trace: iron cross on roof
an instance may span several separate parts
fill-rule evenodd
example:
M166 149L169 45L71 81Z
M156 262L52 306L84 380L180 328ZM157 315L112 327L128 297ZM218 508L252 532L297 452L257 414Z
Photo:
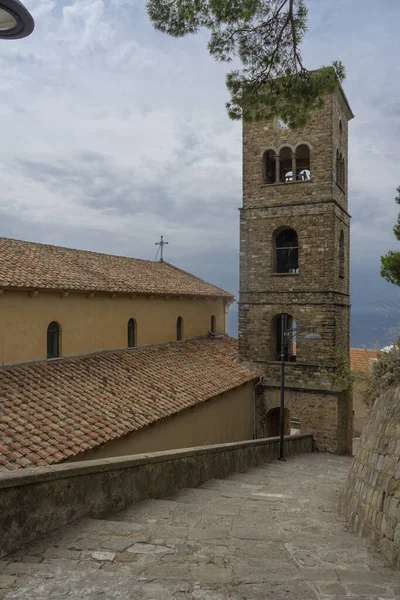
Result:
M160 250L160 262L164 262L163 253L163 246L169 244L169 242L164 241L162 234L161 237L160 242L156 242L155 245L159 246L159 248L156 255L156 260L157 258L158 253Z

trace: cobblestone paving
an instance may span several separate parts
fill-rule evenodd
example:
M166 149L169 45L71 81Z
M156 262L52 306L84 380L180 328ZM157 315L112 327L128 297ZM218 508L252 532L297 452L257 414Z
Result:
M400 598L400 574L386 565L381 555L372 549L366 541L353 535L337 512L339 494L352 459L318 454L311 454L289 459L287 463L273 462L223 480L210 480L199 488L182 490L169 498L142 502L105 520L88 519L64 528L52 536L33 544L0 562L0 599L15 600L27 599L44 600L84 599L97 600L120 599L161 600L326 600L386 600Z

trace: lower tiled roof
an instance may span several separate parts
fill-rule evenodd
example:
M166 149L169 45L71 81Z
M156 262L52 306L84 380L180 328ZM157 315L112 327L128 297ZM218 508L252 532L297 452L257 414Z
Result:
M371 369L371 360L375 360L379 358L380 352L379 350L375 350L354 348L350 348L350 367L352 372L357 373L369 373Z
M218 339L200 339L168 344L105 352L79 357L0 368L0 468L12 469L53 464L139 429L257 378L256 373L237 363L237 340L225 337Z
M381 351L377 350L364 349L354 348L350 348L350 368L353 373L369 373L371 369L371 360L375 360L379 358ZM293 342L293 354L296 354L297 351L296 346L296 342Z

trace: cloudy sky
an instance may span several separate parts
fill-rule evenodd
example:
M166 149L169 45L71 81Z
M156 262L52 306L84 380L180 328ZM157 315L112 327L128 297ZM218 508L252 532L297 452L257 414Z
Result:
M177 41L153 30L146 16L143 0L24 0L36 20L35 34L22 41L0 41L0 235L14 238L153 259L160 233L169 241L166 259L238 295L238 208L241 203L241 126L228 120L224 106L228 98L224 83L226 66L214 63L206 49L207 33ZM399 208L393 200L400 181L400 82L399 43L400 2L392 0L309 0L310 27L303 46L307 66L312 69L341 58L348 70L344 88L357 118L350 125L349 187L352 222L352 346L372 345L375 337L383 346L394 334L386 330L399 324L399 312L382 309L382 304L400 305L398 290L379 277L379 257L389 249L399 247L391 231ZM236 334L236 309L231 314L231 334Z

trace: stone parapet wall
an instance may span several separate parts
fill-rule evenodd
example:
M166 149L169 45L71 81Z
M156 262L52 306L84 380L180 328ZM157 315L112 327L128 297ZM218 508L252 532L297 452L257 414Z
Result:
M234 472L243 472L261 463L277 459L279 455L279 438L265 439L170 451L60 465L0 473L0 558L22 546L55 530L60 527L83 517L101 517L124 508L142 499L163 497L180 488L195 487L211 478L223 478ZM304 434L285 438L285 455L313 452L313 438L311 434Z
M342 509L355 531L374 540L389 560L400 566L400 387L389 390L377 399L370 410L362 434L360 447L349 474L342 500Z

